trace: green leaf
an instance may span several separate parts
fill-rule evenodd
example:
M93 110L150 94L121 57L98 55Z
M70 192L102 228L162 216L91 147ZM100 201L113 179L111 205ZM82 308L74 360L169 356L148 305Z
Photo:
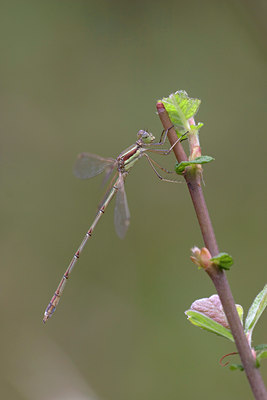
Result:
M211 258L210 262L211 261L215 264L219 266L220 268L224 269L229 270L230 268L233 264L233 258L228 254L223 252L221 253L220 253L216 256L212 258Z
M254 350L257 352L260 351L267 350L267 344L262 344L254 346Z
M241 305L237 304L236 303L236 308L241 322L243 326L243 307Z
M200 129L204 124L203 123L199 123L196 125L190 125L190 130L192 131L196 131Z
M263 351L262 351L257 354L257 360L261 360L262 359L267 358L267 350Z
M267 285L265 285L265 286L261 292L257 295L252 304L248 312L245 323L245 332L248 333L248 331L251 335L254 328L260 317L267 305Z
M233 371L237 370L244 371L244 367L240 364L231 364L229 367L229 369Z
M265 351L263 351L258 354L257 353L256 360L258 361L258 365L260 365L260 361L265 358L267 358L267 350Z
M190 126L188 120L193 117L194 117L198 110L201 102L198 98L190 98L186 92L187 91L180 90L161 100L163 103L167 111L172 122L178 129L180 134L190 130Z
M192 324L197 326L212 333L216 334L220 336L228 339L233 342L234 342L234 340L232 334L229 329L226 328L212 319L197 311L192 310L188 310L184 313L187 315L188 319Z
M267 358L267 344L261 344L256 346L255 345L254 349L256 352L256 366L259 367L260 367L260 361L265 358Z
M203 164L208 163L214 160L214 158L210 156L200 156L193 160L189 161L184 161L180 163L176 163L175 169L176 173L181 175L187 166L190 166L198 164Z

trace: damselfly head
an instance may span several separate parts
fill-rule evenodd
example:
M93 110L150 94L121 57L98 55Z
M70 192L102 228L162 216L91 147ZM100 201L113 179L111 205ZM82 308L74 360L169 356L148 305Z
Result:
M153 142L155 139L156 138L152 135L153 134L144 130L139 130L139 133L138 131L137 136L138 140L141 140L144 144L148 144Z

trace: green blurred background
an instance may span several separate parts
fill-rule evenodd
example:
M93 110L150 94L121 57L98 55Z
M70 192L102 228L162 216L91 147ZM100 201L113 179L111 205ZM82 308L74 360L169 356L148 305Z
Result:
M203 101L196 120L205 123L200 136L203 154L215 156L216 161L204 168L205 194L221 252L228 251L235 259L234 267L228 275L235 299L247 311L250 303L266 282L266 138L264 120L266 112L267 10L265 1L135 1L11 1L0 2L1 79L0 102L1 145L0 150L2 216L1 221L1 275L0 292L1 326L1 398L12 400L107 399L111 400L241 399L251 399L252 395L244 374L220 367L218 361L221 356L236 349L231 343L195 328L187 322L184 312L195 299L215 294L209 278L189 261L190 249L193 245L202 246L202 240L186 187L159 182L144 159L139 162L125 184L132 218L127 237L122 241L116 236L113 225L113 204L108 209L87 246L69 282L58 310L45 326L41 323L43 312L67 265L94 216L101 196L101 178L83 182L72 176L72 167L78 152L87 151L107 157L114 156L134 142L138 129L148 129L158 137L163 129L155 112L155 101L181 88ZM254 333L254 344L266 342L266 314ZM171 169L175 161L172 155L160 162ZM262 374L266 377L267 367L263 365Z

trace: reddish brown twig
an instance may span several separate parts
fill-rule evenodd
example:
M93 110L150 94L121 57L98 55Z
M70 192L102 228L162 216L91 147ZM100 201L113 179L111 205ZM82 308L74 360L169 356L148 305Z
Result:
M267 392L259 370L256 366L254 358L247 340L237 312L229 284L224 271L213 264L211 267L205 269L212 280L219 296L232 332L236 345L239 354L245 371L253 393L256 400L267 400ZM211 222L201 186L201 178L199 174L190 174L190 170L184 174L200 227L205 245L208 249L212 256L216 256L219 252L213 228ZM173 125L170 120L167 112L162 102L157 102L157 108L158 114L165 131ZM176 144L173 150L178 162L188 160L181 143ZM168 136L171 146L177 140L177 136L174 127L168 131Z

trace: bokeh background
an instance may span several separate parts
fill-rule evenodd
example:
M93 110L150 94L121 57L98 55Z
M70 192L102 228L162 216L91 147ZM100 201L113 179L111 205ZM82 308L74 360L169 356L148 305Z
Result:
M1 146L0 151L1 194L1 278L0 282L1 340L0 386L1 398L12 400L57 400L212 399L251 399L252 395L244 374L220 367L218 359L236 348L231 343L195 328L187 322L184 312L195 299L215 294L209 278L189 261L190 249L193 245L202 246L202 240L185 184L173 185L160 182L144 159L138 163L127 180L126 186L132 219L126 238L122 241L116 236L113 225L113 203L108 209L87 246L70 280L58 309L46 325L41 324L43 312L75 250L94 217L98 203L103 194L100 177L87 181L78 181L71 172L77 153L87 151L107 157L115 156L135 141L138 129L148 129L159 136L162 128L155 111L156 100L181 88L203 101L196 120L205 124L201 131L202 153L216 157L216 162L204 167L205 194L221 252L228 251L236 261L228 275L236 302L242 304L246 313L253 299L266 283L266 166L266 63L267 59L266 28L267 7L265 1L128 1L0 1L1 82L0 99ZM266 343L266 315L262 316L254 335L254 344ZM171 169L175 161L172 155L159 161ZM261 370L266 382L266 364Z

